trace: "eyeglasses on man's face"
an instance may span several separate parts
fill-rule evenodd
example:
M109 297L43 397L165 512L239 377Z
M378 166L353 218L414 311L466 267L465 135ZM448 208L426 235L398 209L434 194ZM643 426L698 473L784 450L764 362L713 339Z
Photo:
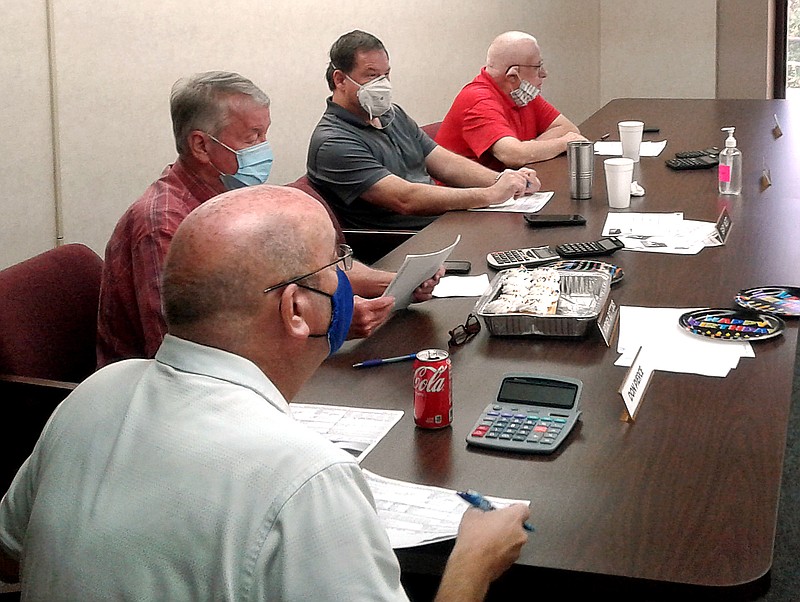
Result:
M540 75L545 69L543 60L536 64L518 64L509 66L506 72L506 75L513 67L520 68L527 67L536 70Z
M343 271L347 271L351 269L353 262L353 252L350 246L345 244L340 244L337 248L337 258L333 261L313 271L269 287L263 290L265 294L270 292L297 282L320 272L323 270L335 265Z
M460 325L449 331L450 338L448 342L448 346L459 346L468 342L476 336L481 331L481 325L478 319L474 314L470 313L465 323Z

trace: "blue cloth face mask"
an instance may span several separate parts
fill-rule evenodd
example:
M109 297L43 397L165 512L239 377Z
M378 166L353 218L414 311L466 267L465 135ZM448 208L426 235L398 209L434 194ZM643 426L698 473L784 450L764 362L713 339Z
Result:
M345 340L351 324L354 308L352 287L348 277L342 269L336 268L338 280L337 288L332 295L318 289L297 283L298 286L325 296L331 300L331 321L325 334L311 334L310 337L327 337L329 348L329 356L333 354L341 347Z
M262 184L268 180L273 162L273 152L267 140L263 142L241 150L234 150L208 133L211 139L235 154L237 158L238 168L235 174L225 174L220 171L220 178L227 190Z

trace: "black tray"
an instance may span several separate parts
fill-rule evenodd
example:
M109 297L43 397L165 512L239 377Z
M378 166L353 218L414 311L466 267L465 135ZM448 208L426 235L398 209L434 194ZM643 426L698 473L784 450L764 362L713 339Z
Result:
M780 335L785 327L783 320L776 316L743 309L730 309L706 308L690 311L680 316L679 321L680 326L694 334L715 340L726 341L746 341L767 339Z
M800 287L784 286L766 286L740 290L734 301L741 306L755 311L791 317L800 316Z

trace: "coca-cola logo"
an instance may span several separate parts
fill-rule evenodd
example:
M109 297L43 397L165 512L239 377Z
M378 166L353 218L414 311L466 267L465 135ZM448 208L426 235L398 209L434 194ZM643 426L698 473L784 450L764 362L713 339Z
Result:
M416 391L430 393L432 392L437 393L443 390L445 383L444 373L447 369L447 365L443 365L436 368L429 366L421 366L415 369L414 376L414 387Z

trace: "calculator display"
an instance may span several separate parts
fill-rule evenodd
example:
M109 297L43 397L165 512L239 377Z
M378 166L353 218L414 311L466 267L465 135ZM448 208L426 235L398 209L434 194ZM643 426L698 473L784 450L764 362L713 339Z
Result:
M532 405L563 408L567 409L572 408L576 398L577 386L571 383L539 379L505 378L502 383L498 396L498 402L515 402Z

